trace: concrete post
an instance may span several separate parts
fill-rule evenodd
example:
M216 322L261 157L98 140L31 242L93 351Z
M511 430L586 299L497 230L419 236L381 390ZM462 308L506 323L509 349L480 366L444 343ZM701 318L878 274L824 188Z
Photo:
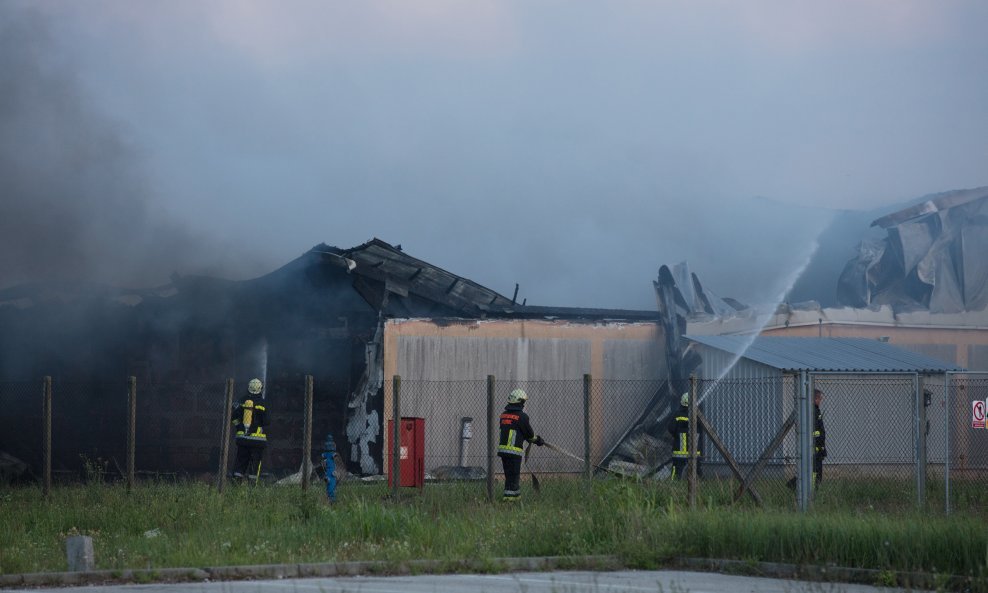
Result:
M82 572L94 570L95 565L94 558L94 551L92 538L88 536L73 536L67 538L65 542L68 571L73 572Z

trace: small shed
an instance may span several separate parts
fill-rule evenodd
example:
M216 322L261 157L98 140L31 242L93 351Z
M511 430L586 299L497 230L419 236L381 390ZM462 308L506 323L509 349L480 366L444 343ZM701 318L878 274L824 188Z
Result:
M828 455L826 461L829 475L898 477L919 476L918 460L942 464L947 457L946 438L946 374L965 370L960 367L877 340L858 338L810 338L737 335L685 336L703 360L697 371L697 401L711 425L739 465L752 465L767 454L766 449L779 437L781 429L794 420L797 430L789 431L767 461L766 473L793 477L802 444L798 438L800 418L809 426L813 389L821 389L825 396L820 407L825 421ZM706 459L714 470L725 458L712 449Z

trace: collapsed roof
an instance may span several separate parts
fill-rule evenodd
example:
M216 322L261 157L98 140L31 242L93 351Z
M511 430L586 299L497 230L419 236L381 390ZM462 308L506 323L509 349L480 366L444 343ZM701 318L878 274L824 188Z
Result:
M887 237L882 240L865 240L859 246L857 256L847 263L839 279L837 298L839 305L861 308L889 305L898 310L927 309L932 313L952 313L983 310L988 304L988 260L984 256L988 251L988 186L974 189L945 192L923 202L875 220L872 225L887 230Z

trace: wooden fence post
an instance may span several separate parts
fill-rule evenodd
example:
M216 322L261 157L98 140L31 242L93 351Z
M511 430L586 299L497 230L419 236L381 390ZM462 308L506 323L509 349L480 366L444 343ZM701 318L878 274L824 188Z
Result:
M128 431L127 454L127 491L131 492L135 483L136 432L136 388L137 378L131 375L128 379Z
M494 405L495 375L487 375L487 443L486 447L487 457L487 497L489 502L493 502L494 492L494 440L495 428Z
M302 490L307 490L310 480L312 469L311 453L312 445L313 401L313 375L306 375L305 380L304 426L303 443L303 457L301 483Z
M399 375L393 375L392 422L391 464L390 471L392 478L392 495L397 500L400 482L400 388L401 380Z
M228 464L229 448L234 387L234 379L230 378L226 381L225 400L225 404L223 416L223 426L221 432L220 462L219 471L217 478L217 484L218 492L222 494L226 483Z
M50 495L52 484L52 376L45 376L43 379L43 420L43 494L46 499Z
M583 398L584 416L584 475L589 488L592 484L591 457L591 423L590 419L591 403L592 374L584 374Z

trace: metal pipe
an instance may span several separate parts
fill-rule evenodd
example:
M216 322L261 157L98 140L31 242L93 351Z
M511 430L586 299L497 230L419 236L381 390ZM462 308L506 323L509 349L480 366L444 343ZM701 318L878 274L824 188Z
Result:
M472 438L472 429L473 417L461 417L461 435L460 444L459 467L466 467L466 462L469 443Z

